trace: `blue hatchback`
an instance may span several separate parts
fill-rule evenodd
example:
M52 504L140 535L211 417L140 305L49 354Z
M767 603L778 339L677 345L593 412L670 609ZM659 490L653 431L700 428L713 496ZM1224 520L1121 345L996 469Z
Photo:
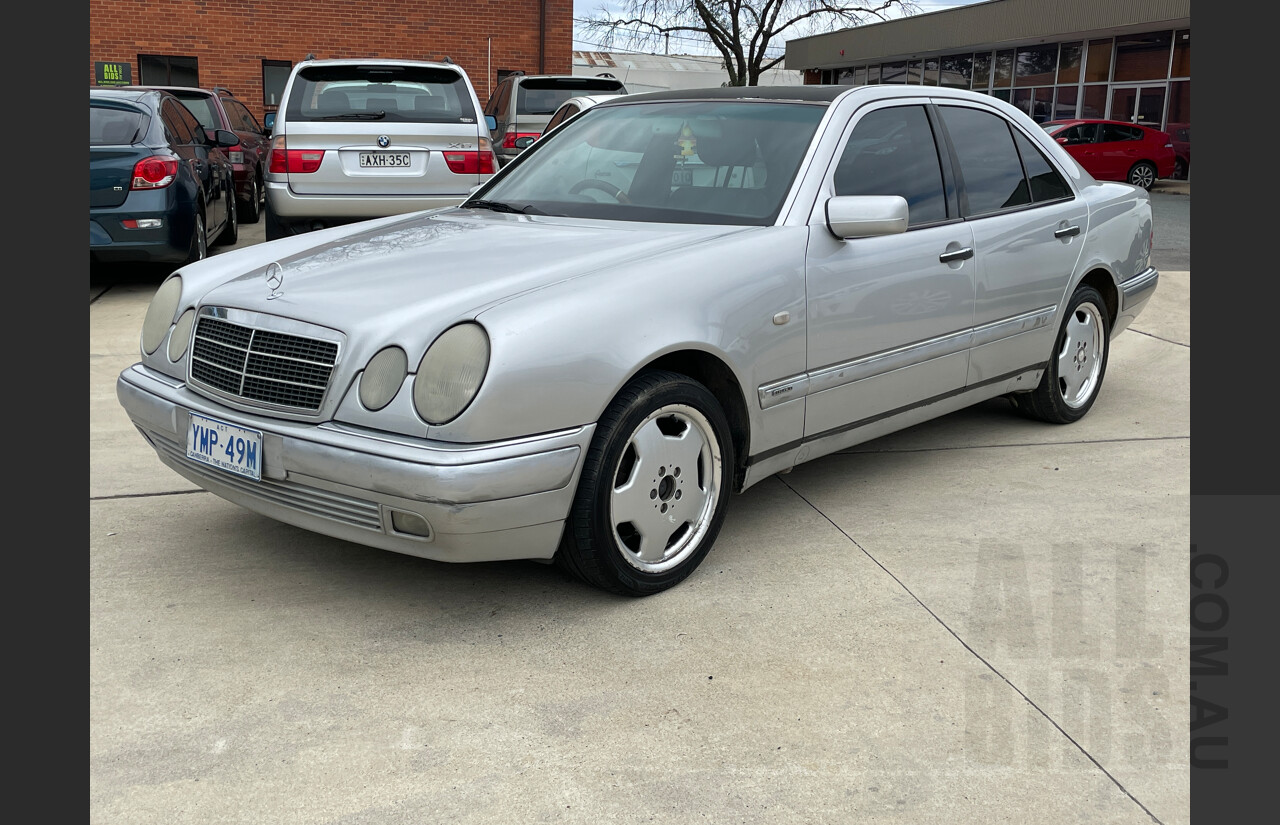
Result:
M179 264L206 258L210 243L235 244L238 232L232 164L224 149L240 142L233 132L217 129L211 138L177 98L165 91L132 91L92 88L90 94L90 261L112 262L135 261Z

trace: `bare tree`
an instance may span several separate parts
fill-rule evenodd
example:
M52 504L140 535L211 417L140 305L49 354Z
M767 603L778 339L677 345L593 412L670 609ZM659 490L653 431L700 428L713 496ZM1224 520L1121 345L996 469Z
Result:
M763 73L784 61L784 34L803 35L886 20L919 10L911 0L847 0L662 0L619 0L616 5L622 12L612 12L603 4L592 16L575 20L584 34L598 40L601 48L629 48L642 51L668 50L669 40L673 35L680 41L697 40L708 43L721 53L731 86L755 86Z

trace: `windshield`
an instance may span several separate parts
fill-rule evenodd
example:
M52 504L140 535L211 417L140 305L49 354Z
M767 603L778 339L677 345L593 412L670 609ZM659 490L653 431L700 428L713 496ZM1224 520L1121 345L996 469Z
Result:
M774 223L825 110L825 104L782 102L705 100L692 102L659 102L593 107L549 137L534 144L508 173L478 193L472 205L517 212L631 221L763 225Z

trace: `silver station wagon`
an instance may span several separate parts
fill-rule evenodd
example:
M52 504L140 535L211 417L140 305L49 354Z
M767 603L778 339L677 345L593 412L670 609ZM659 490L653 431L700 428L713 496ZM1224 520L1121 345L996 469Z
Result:
M329 536L439 561L551 560L591 585L632 596L657 593L690 576L713 547L731 495L797 464L994 397L1006 396L1026 415L1059 425L1084 417L1102 389L1110 341L1135 319L1157 286L1148 193L1128 184L1095 181L1026 115L996 98L954 89L883 86L727 88L628 95L598 103L537 142L459 206L367 221L229 252L178 270L159 287L142 324L140 361L118 376L118 399L164 463L192 482L250 510Z

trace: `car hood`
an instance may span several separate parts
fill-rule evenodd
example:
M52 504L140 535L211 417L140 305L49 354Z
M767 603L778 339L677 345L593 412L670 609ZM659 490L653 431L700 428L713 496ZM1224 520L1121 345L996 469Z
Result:
M433 338L445 326L477 315L491 305L563 280L615 270L641 258L648 259L746 229L738 226L702 226L602 221L503 214L477 210L449 208L391 220L385 219L322 232L273 242L230 253L216 275L206 264L217 266L219 255L197 266L189 276L201 304L231 307L296 319L339 330L353 340L376 340L414 346L416 337ZM280 282L274 290L268 285L267 269L278 263Z

